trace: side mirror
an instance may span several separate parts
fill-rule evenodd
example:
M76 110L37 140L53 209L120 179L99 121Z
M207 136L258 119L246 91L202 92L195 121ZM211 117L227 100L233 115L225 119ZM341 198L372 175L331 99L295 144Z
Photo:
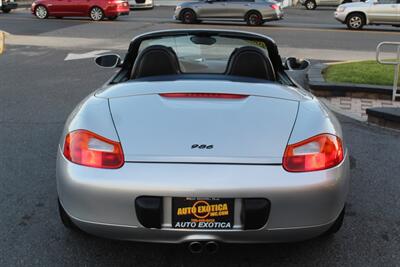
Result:
M95 58L95 62L98 66L106 68L114 68L119 67L122 65L122 61L119 55L115 54L105 54L107 55L102 55L100 56Z
M310 65L310 63L308 60L298 59L297 59L293 57L290 57L286 59L284 63L284 68L291 71L303 70L307 69Z

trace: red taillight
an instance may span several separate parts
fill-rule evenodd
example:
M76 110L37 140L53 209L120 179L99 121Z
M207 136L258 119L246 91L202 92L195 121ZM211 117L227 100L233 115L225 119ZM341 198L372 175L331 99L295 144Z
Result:
M228 99L242 99L248 97L247 95L236 94L216 93L163 93L159 96L170 98L209 98Z
M271 7L273 10L278 10L279 8L280 7L276 4L272 4Z
M72 162L82 165L91 167L112 169L119 168L124 164L124 158L121 146L119 142L112 141L87 130L76 130L66 135L63 154L66 158Z
M290 172L304 172L321 170L331 168L339 164L343 159L344 153L341 139L335 135L327 134L321 134L297 143L293 144L287 146L283 159L283 165L284 169Z

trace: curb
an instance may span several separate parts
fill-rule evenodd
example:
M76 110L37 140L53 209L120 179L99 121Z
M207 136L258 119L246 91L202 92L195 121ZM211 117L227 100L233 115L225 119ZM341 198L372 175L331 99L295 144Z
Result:
M344 97L365 98L391 100L392 98L392 87L388 86L378 86L361 84L339 83L326 83L322 74L324 70L328 65L323 63L318 63L312 66L311 66L307 73L306 77L308 80L309 87L311 92L318 97ZM400 130L400 108L390 107L377 107L375 108L370 108L366 109L368 123L376 124L385 127ZM330 105L325 101L324 103L332 110L338 113L357 120L360 121L365 121L352 114L332 105Z
M368 115L368 122L382 126L395 129L400 130L400 108L389 108L383 107L385 108L370 108L366 110L366 111Z

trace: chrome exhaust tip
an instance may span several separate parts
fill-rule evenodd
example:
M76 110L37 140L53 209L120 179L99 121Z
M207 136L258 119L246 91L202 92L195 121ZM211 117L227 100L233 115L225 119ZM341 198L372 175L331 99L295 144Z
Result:
M210 254L212 254L216 253L219 249L219 244L217 242L213 241L210 241L205 244L205 251Z
M203 244L197 241L193 241L195 242L190 242L188 245L188 249L191 253L196 254L201 253L203 250Z

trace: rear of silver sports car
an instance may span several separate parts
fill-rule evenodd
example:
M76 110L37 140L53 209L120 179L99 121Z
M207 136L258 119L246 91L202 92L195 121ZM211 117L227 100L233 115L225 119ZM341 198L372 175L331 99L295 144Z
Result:
M259 90L262 85L212 81L176 81L158 84L153 82L150 90L147 83L121 85L86 99L69 118L60 142L57 163L57 186L61 206L76 226L89 233L114 239L174 243L201 241L209 241L239 243L284 242L304 240L318 236L329 230L341 214L345 204L349 181L349 163L339 124L327 115L328 111L312 97L278 85L267 85L270 90ZM190 88L197 93L189 93L186 88Z

